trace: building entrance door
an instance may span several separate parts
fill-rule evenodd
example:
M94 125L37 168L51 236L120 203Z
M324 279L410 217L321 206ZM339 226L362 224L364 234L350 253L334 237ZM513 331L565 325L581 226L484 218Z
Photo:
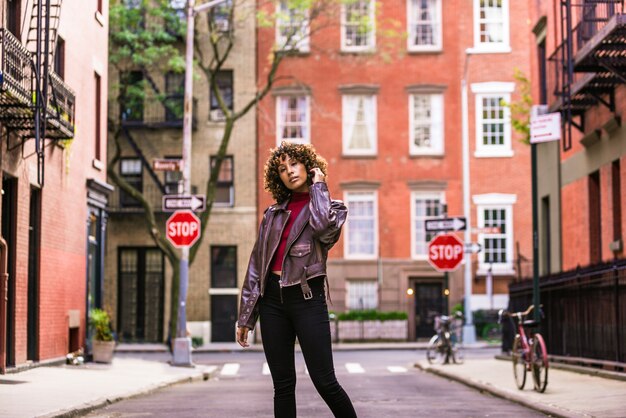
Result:
M120 340L127 342L163 342L164 282L164 260L162 252L156 248L138 247L140 248L120 248L118 255L119 276L118 287L118 331Z
M2 217L1 221L2 235L7 244L7 266L8 278L7 289L5 334L6 338L6 366L15 366L15 310L16 306L15 302L16 250L17 200L17 179L5 177L2 183Z
M428 282L426 283L415 281L413 286L415 298L415 316L416 338L430 338L434 333L434 321L436 316L441 314L443 299L442 295L443 285L441 282Z
M211 317L212 321L211 332L211 342L235 342L235 336L234 329L237 316L237 295L211 295Z

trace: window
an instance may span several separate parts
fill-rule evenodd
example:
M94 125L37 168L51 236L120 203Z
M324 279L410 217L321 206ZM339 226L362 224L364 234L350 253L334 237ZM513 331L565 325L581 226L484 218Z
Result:
M375 155L377 152L377 123L376 116L377 112L376 99L376 95L343 95L342 106L342 130L343 152L346 155Z
M279 96L277 99L277 146L284 140L299 143L310 143L310 121L309 96Z
M588 176L588 201L589 249L589 264L595 264L601 262L602 258L602 221L601 198L601 190L600 173L599 171L595 171Z
M121 110L120 110L123 121L143 121L144 115L143 92L143 73L140 71L132 71L128 72L120 73L120 83L126 91L126 95L121 102Z
M309 32L308 9L293 8L289 9L289 0L281 0L278 4L276 23L276 42L279 50L296 50L302 52L309 52Z
M509 13L508 0L474 0L474 46L476 50L487 52L510 52L509 39Z
M354 0L343 4L342 8L341 35L341 50L349 52L369 51L375 48L375 5L373 0Z
M347 281L347 301L346 305L348 310L365 310L378 308L378 282L374 279L359 280L349 279Z
M211 246L211 288L237 288L237 246Z
M234 206L234 164L232 156L225 156L221 163L220 172L219 172L216 186L214 202L215 206ZM216 157L211 155L210 164L212 170L215 165Z
M103 0L97 0L97 12L101 14L103 13Z
M412 195L411 209L412 217L411 221L412 225L412 254L413 258L422 259L426 259L428 254L428 244L437 233L425 231L425 221L429 219L440 217L443 215L442 208L444 201L444 192L413 192Z
M438 51L442 49L441 0L409 0L407 3L409 9L407 14L408 20L408 49L411 51Z
M218 72L216 75L215 82L224 103L229 111L232 112L234 108L233 105L233 70L224 70ZM213 92L212 87L210 90L210 112L209 116L211 121L221 121L225 120L225 116L219 104L217 97Z
M94 73L95 91L95 151L94 156L96 160L101 160L101 143L102 129L101 116L102 111L101 106L102 101L101 92L101 79L100 74Z
M346 224L346 232L345 236L347 241L344 248L345 258L370 259L375 259L378 253L377 214L377 200L375 192L346 192L345 199L350 216L348 216Z
M171 195L183 194L183 178L182 171L164 171L164 185L166 194ZM169 156L165 156L166 159L176 160L180 160L183 158L179 155L171 155Z
M184 116L184 83L185 73L179 73L169 72L165 74L165 90L166 96L163 101L163 104L165 108L165 121L172 122L181 121Z
M414 94L409 96L409 119L410 125L409 140L410 138L409 150L411 155L442 155L444 147L443 95L439 94Z
M21 4L22 4L21 0L14 0L8 1L7 22L7 27L8 31L12 33L18 40L21 39L21 16L22 10Z
M510 103L510 98L514 88L514 83L509 83L491 82L489 83L478 83L472 84L472 92L476 94L476 146L475 157L512 157L510 111L506 103Z
M55 45L54 64L53 69L56 74L62 79L64 79L65 73L64 75L65 61L65 42L63 38L57 36L56 47Z
M130 185L140 192L143 192L142 169L142 164L140 159L136 158L125 158L120 161L120 174ZM122 190L120 190L120 203L122 207L136 207L141 206L139 202L127 194Z
M478 228L498 228L497 233L478 233L478 242L482 245L482 250L479 254L479 264L478 275L484 275L491 267L493 275L513 275L513 205L517 199L515 195L499 194L474 195L473 200L477 207L478 221Z
M221 33L225 33L230 31L232 27L232 21L233 9L232 0L228 0L212 8L209 12L208 16L209 24L212 28L213 31L216 31ZM187 0L182 0L185 2Z
M612 162L611 170L612 182L612 207L613 229L613 241L618 241L622 239L622 208L621 177L621 173L620 160L618 159Z

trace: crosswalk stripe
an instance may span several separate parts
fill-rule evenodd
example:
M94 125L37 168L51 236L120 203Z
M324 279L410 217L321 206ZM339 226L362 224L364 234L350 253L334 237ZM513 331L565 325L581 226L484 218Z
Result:
M236 363L226 363L222 368L221 373L219 374L224 375L230 375L228 376L236 375L239 370L240 366L240 364Z
M270 373L269 367L267 362L265 362L263 363L262 374L265 375L269 375Z
M392 373L406 373L407 371L408 370L404 367L398 366L390 366L386 369Z
M349 373L364 373L365 371L359 363L346 363L345 366Z

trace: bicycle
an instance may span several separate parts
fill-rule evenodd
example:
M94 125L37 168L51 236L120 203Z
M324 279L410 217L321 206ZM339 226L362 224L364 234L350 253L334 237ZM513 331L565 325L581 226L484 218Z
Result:
M462 314L458 312L453 316L449 316L443 315L435 318L435 329L437 332L430 340L427 349L427 359L430 364L449 364L451 359L456 364L463 364L464 357L463 350L456 332L461 328L456 326L455 321L456 318L462 318Z
M503 317L510 317L516 320L517 333L514 339L513 347L511 353L515 382L519 390L523 390L526 382L526 373L531 372L533 378L534 390L542 394L547 387L549 362L545 342L541 334L531 329L538 327L539 322L534 320L524 320L534 310L534 305L530 305L526 311L511 313L505 310L499 310L499 322L501 322ZM528 337L525 330L528 329Z

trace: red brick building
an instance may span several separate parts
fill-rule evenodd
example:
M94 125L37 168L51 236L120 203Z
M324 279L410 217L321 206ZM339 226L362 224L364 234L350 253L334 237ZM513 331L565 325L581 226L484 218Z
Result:
M1 245L0 270L1 288L9 293L0 295L0 373L7 367L19 368L28 364L63 359L68 352L85 346L87 338L87 312L92 307L102 306L101 290L107 195L112 188L105 182L106 99L108 18L108 1L84 2L80 0L13 1L0 4L0 46L2 53L0 84L0 172L2 176L1 235L5 244ZM44 130L37 141L34 105L40 102ZM39 91L30 80L36 80L31 61L40 62L42 83ZM38 30L44 46L47 32L48 48L37 54L35 41ZM50 7L50 27L45 27L46 5ZM44 23L38 24L38 15Z
M268 156L266 151L284 140L310 142L329 161L329 186L332 197L345 200L350 212L341 240L330 253L329 265L333 310L365 309L400 310L408 312L411 338L431 335L433 316L464 300L463 267L450 275L449 282L427 262L427 243L433 236L424 232L424 220L443 215L444 203L449 216L464 216L462 154L462 114L468 115L471 227L500 227L500 234L471 234L472 241L482 244L482 251L472 257L472 309L507 306L507 285L513 278L526 273L532 253L531 233L529 149L511 127L508 103L521 99L514 78L514 68L530 74L530 31L526 3L507 0L445 1L441 0L377 2L366 0L343 6L328 14L322 30L313 20L303 31L291 32L301 37L285 47L285 38L294 23L278 19L276 28L258 29L258 79L263 80L267 76L266 57L273 47L298 51L285 58L278 75L286 77L274 87L272 96L259 105L259 171ZM259 183L259 211L273 202ZM462 107L462 80L464 76L469 90L467 110ZM383 34L389 27L407 35L399 40ZM486 277L491 267L493 281L488 287ZM359 25L364 16L374 25Z

